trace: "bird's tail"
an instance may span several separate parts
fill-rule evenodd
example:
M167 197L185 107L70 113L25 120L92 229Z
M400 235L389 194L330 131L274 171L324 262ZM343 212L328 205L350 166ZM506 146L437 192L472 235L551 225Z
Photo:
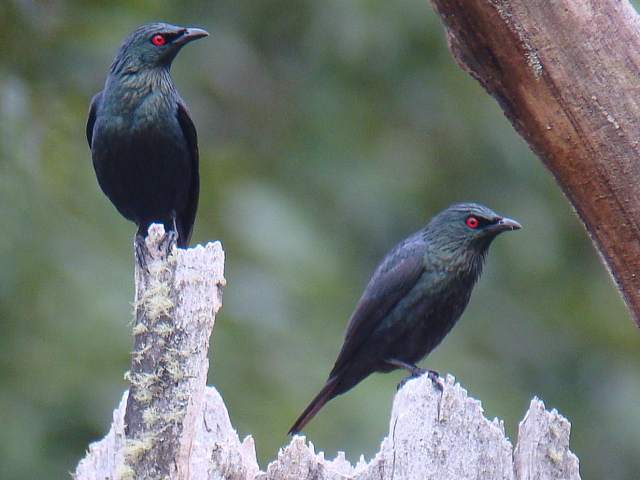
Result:
M339 394L336 391L339 384L340 376L338 375L330 378L321 390L306 408L290 429L288 433L289 435L293 435L299 433L327 402Z

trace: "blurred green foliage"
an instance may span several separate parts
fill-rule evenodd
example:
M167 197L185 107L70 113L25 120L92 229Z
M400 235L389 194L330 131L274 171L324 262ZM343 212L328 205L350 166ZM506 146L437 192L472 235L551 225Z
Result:
M106 2L3 0L0 24L0 320L0 479L66 478L91 442L103 436L122 391L130 346L133 226L122 219L97 187L83 132L90 96L101 88L109 63L122 38L138 24L156 19L208 28L212 37L188 47L174 63L174 77L191 110L200 136L202 193L194 241L221 239L226 249L228 285L214 334L210 380L222 392L240 435L254 433L263 469L284 442L289 425L322 384L340 346L345 323L376 262L397 241L423 225L432 213L457 200L478 200L521 221L526 229L498 239L491 252L485 273L460 324L427 362L429 368L454 373L483 404L489 416L502 416L512 437L532 395L539 395L573 421L572 445L580 458L584 478L629 479L640 471L638 444L640 428L640 337L578 220L551 177L516 134L491 98L450 60L440 24L425 0L373 1L250 0ZM305 432L318 448L330 455L344 449L352 461L375 452L384 433L399 373L373 376L347 395L330 403Z

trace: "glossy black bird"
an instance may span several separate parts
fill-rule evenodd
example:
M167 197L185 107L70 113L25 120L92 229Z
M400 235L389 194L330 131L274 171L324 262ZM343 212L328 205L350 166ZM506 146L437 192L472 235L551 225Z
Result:
M178 246L184 247L188 245L196 215L199 192L198 150L196 130L184 102L178 93L170 75L171 62L185 44L208 35L206 31L196 28L185 28L162 23L153 23L138 27L123 42L112 64L103 90L92 98L86 132L99 185L121 214L138 225L138 239L146 236L148 226L154 222L164 223L166 231L176 231Z
M521 228L516 221L503 217L479 203L454 204L438 214L421 230L407 238L390 251L376 269L356 307L347 326L344 343L325 385L290 429L290 435L299 432L329 400L349 390L373 372L387 372L400 368L408 370L413 377L427 372L415 365L439 344L455 324L467 306L473 287L480 275L485 257L492 240L500 233ZM436 372L429 372L433 380L437 380Z

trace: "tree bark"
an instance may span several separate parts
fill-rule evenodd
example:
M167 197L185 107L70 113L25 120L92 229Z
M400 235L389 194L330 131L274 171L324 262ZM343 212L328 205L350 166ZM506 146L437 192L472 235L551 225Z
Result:
M541 401L534 398L519 429L517 446L515 452L505 434L502 421L485 419L480 401L469 397L463 388L448 375L442 395L434 389L430 380L424 377L408 382L396 396L389 424L389 435L383 439L379 452L367 463L362 457L355 466L350 464L342 452L333 460L328 460L301 436L295 436L263 473L259 471L253 440L250 436L241 442L231 424L224 403L214 387L207 387L197 420L189 460L189 477L140 475L137 479L184 478L195 480L500 480L580 480L578 459L569 449L570 423L554 410L548 412ZM127 398L126 392L115 414L109 434L104 439L91 445L88 454L79 464L75 473L76 480L110 480L123 478L119 463L126 444L124 420Z
M185 251L176 249L174 237L165 234L163 225L151 225L145 244L136 248L136 270L135 319L133 329L134 342L130 371L125 375L130 384L124 415L114 436L120 442L109 464L117 469L107 478L130 479L190 479L190 458L202 414L208 368L209 338L222 300L224 253L219 242Z
M640 327L640 167L638 162L640 130L640 19L628 0L431 0L446 29L451 52L462 68L473 76L498 102L513 125L553 174L578 213L620 291L636 323Z
M219 242L187 250L176 249L160 225L152 225L142 253L145 259L146 268L136 267L136 320L133 328L134 346L129 377L131 384L114 413L110 431L104 439L91 445L86 456L79 464L75 473L76 480L178 479L183 480L394 480L412 479L457 480L517 480L550 479L579 480L578 460L569 450L570 423L555 411L547 412L540 400L534 399L521 426L515 456L501 421L485 419L479 400L474 400L450 375L445 379L443 393L439 392L426 376L408 382L396 395L389 425L389 433L375 457L368 464L363 458L353 467L341 453L334 461L327 460L300 436L295 436L263 473L259 470L253 440L250 436L241 441L232 426L223 400L215 389L205 385L208 367L207 352L216 313L221 306L224 255Z

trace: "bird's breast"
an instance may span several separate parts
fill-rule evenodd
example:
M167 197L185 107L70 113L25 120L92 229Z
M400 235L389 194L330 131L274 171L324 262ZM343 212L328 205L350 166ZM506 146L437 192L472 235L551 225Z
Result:
M141 95L139 90L130 91L126 89L118 88L108 92L102 103L103 107L96 118L92 147L94 151L94 160L101 164L101 169L110 164L114 168L135 163L158 165L168 163L186 168L189 160L188 146L177 118L177 102L166 96L151 92Z
M182 144L184 140L175 112L163 105L151 104L141 104L138 108L129 110L112 112L97 119L95 127L98 134L104 141L129 143L133 141L153 139L161 143L164 141Z
M469 300L473 284L465 279L447 272L437 271L429 271L424 273L414 287L398 304L391 313L388 320L394 325L402 325L407 332L429 330L438 338L441 330L448 330L448 325L455 322L463 312Z
M110 126L132 130L151 128L166 123L177 123L176 115L177 105L177 94L171 84L155 79L147 79L140 76L123 81L108 81L103 94L102 108L98 115L107 119Z
M143 128L148 125L161 125L166 124L177 125L176 112L176 101L172 102L171 99L163 95L155 94L151 94L143 99L132 113L132 128Z
M442 340L456 323L468 303L471 290L465 282L461 282L452 276L435 273L426 273L415 286L392 311L385 319L377 336L381 345L380 350L384 352L384 356L396 358L412 363L417 362L434 349Z

